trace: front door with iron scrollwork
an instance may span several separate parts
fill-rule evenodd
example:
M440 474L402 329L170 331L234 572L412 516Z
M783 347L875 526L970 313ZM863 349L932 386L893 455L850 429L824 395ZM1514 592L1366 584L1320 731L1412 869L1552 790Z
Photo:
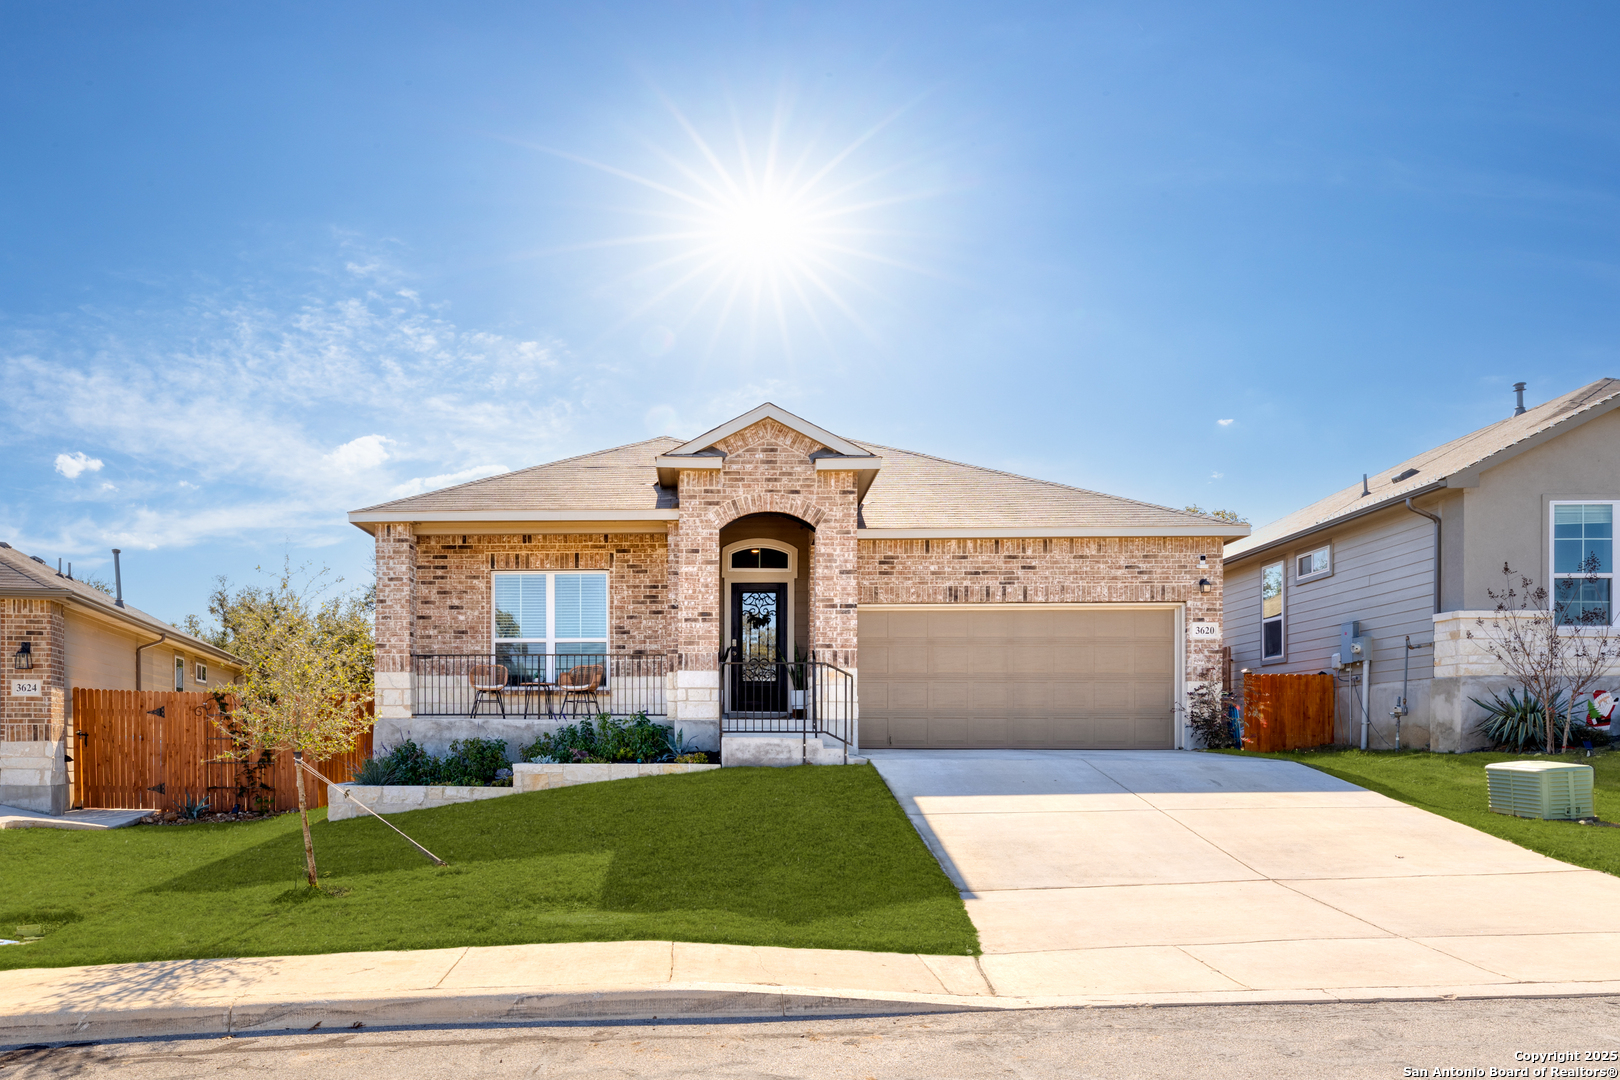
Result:
M730 691L730 712L735 713L764 714L787 714L787 586L783 583L738 583L731 587Z

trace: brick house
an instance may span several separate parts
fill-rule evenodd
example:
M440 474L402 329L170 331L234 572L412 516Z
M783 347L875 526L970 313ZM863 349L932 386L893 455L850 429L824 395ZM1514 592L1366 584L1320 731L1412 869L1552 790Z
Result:
M0 659L7 669L0 677L0 805L61 814L68 800L68 735L73 725L72 691L76 688L208 691L229 683L240 669L237 658L46 564L0 541Z
M584 706L665 717L701 747L738 759L731 737L803 733L806 717L845 717L850 725L831 734L850 747L1176 747L1186 744L1179 711L1189 686L1221 680L1222 543L1249 530L1208 517L842 438L768 403L690 441L662 437L356 510L349 520L375 537L378 575L377 664L379 746L411 737L432 746L475 731L520 741ZM596 668L602 685L569 691L570 675ZM500 692L479 694L472 683L505 680Z

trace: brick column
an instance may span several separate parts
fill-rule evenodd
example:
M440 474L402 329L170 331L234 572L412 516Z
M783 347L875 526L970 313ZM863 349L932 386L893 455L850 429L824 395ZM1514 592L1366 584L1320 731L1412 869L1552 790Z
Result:
M674 640L677 651L671 673L668 705L671 722L695 745L707 750L720 749L719 635L720 617L719 531L704 509L687 514L670 531L672 596L677 607ZM684 493L712 482L709 472L682 471L681 486Z
M5 666L0 683L0 722L62 724L65 720L67 694L65 652L65 615L61 604L48 600L0 599L0 662ZM38 680L42 685L41 695L35 698L12 695L12 680ZM30 645L33 667L27 671L18 671L13 667L15 654L24 641Z
M0 803L51 814L61 814L68 808L69 792L65 762L68 689L66 682L65 613L61 604L48 600L0 599L0 659L5 669L0 675L0 721L9 726L0 739ZM23 642L29 643L33 666L24 672L14 668L15 655ZM30 683L38 681L40 694L25 696L12 693L15 682Z
M856 664L858 587L855 490L856 476L854 472L837 471L816 473L818 504L826 513L815 529L811 560L810 600L811 608L810 631L812 643L820 658L853 670Z
M413 526L408 523L379 524L376 539L377 601L375 619L376 653L376 716L380 719L409 719L412 715L411 655L414 649L416 612L417 546Z

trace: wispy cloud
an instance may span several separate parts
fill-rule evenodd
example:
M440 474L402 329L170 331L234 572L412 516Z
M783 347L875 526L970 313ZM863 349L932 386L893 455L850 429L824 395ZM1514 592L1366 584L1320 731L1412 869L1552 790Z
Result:
M1235 419L1229 418L1217 420L1218 425L1224 427L1229 427L1235 423Z
M267 531L298 543L319 543L342 534L345 510L486 475L555 457L574 428L579 406L609 374L573 363L561 344L464 329L391 280L399 275L381 259L351 259L336 295L303 297L290 304L230 294L200 297L167 313L92 311L74 321L91 329L74 334L44 329L0 339L0 359L8 371L8 392L0 403L0 445L10 444L14 460L66 432L89 449L55 455L54 470L71 480L114 463L120 478L97 493L72 489L54 507L15 487L0 490L0 517L12 542L70 554L118 544L133 548L182 545Z
M76 452L72 454L61 453L57 455L54 462L55 470L70 479L74 479L86 472L93 472L101 470L104 464L100 459L92 458L82 452Z

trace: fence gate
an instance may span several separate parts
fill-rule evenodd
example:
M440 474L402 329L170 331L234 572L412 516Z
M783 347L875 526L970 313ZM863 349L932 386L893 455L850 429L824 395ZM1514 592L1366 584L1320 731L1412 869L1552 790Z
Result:
M74 805L105 808L182 809L207 801L212 810L293 809L297 804L291 753L284 753L247 766L228 757L233 741L218 725L219 704L211 693L112 691L77 688L73 690L75 739ZM352 752L313 765L330 779L347 782L353 769L372 752L369 731ZM308 783L305 787L310 807L326 805L326 790L321 784Z
M1333 743L1336 689L1334 677L1329 674L1250 674L1244 677L1242 716L1244 750L1264 752L1282 751L1327 745Z

